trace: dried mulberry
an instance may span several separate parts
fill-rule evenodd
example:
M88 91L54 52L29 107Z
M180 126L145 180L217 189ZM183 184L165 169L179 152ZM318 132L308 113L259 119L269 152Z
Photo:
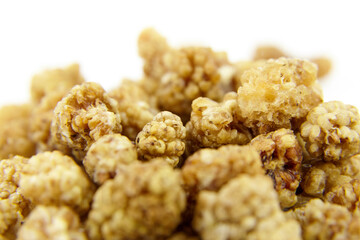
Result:
M360 154L351 157L334 163L326 162L328 163L321 162L313 164L308 171L304 174L301 186L305 193L311 196L320 197L330 202L345 206L350 210L354 210L360 203Z
M33 210L19 230L17 240L50 240L54 239L81 240L87 240L87 238L84 231L81 227L79 216L75 213L69 208L65 206L56 207L52 206L45 206L39 205Z
M153 30L146 29L140 36L138 42L140 55L145 59L144 72L148 81L155 82L156 88L156 95L160 109L170 111L181 116L183 120L188 119L191 108L190 108L192 100L202 96L210 98L214 100L221 100L224 94L229 91L231 78L222 77L220 69L230 65L225 53L221 52L213 52L210 48L200 47L187 47L179 49L173 49L168 46L165 39Z
M185 150L185 143L186 131L179 117L167 111L164 111L159 113L154 117L152 121L145 125L143 129L138 135L136 139L136 145L138 154L141 159L149 160L153 158L160 157L167 161L170 165L175 166L177 165L181 156Z
M333 101L329 102L326 102L314 108L307 114L306 121L301 125L300 132L305 144L306 151L310 154L310 157L318 159L323 159L326 161L335 161L352 156L360 151L360 117L357 109L353 106L344 104L338 101Z
M11 159L0 160L0 227L0 235L2 234L7 235L8 238L15 239L15 235L20 225L23 220L27 215L31 209L29 200L24 197L19 189L20 176L21 176L24 166L29 159L18 156L16 156Z
M17 230L20 226L21 222L23 219L20 213L19 207L14 204L8 199L1 199L0 197L0 240L2 235L4 238L15 239Z
M267 175L268 175L273 179L275 188L278 193L281 207L286 208L293 206L297 201L297 197L295 193L300 183L300 174L302 159L302 153L301 148L295 136L291 130L287 129L280 129L265 135L260 135L253 139L251 141L250 145L254 147L259 153L261 157L263 165Z
M121 168L122 166L130 164L137 162L137 154L135 146L128 138L119 134L110 134L102 137L92 144L87 153L83 161L83 164L88 175L92 178L95 183L99 184L103 184L107 180L115 177L117 173Z
M233 117L236 106L237 108L236 99L229 97L232 95L237 95L234 93L230 93L226 95L229 99L225 98L222 103L218 103L208 98L203 98L201 97L194 100L192 104L192 111L190 121L186 124L187 134L187 139L190 152L194 152L198 149L203 147L216 148L228 144L245 144L249 142L251 138L251 134L247 128L246 128Z
M264 174L261 164L260 156L253 147L232 145L226 145L228 146L223 146L217 149L202 149L196 152L187 158L183 167L181 170L185 189L192 194L196 194L202 190L217 191L230 180L240 174L247 174L251 175Z
M90 207L90 203L94 192L94 187L83 170L76 164L72 158L64 155L61 152L55 151L53 152L48 152L40 153L30 158L27 164L24 166L20 181L20 187L21 193L33 203L36 205L54 205L58 206L62 205L66 205L72 208L81 214L86 213Z
M122 134L128 137L132 140L135 140L136 136L143 128L146 124L152 120L154 116L158 113L156 106L156 99L152 97L143 89L139 83L127 80L123 80L121 86L118 87L109 92L109 96L116 100L118 103L118 108L121 118L122 122L123 130Z
M300 227L296 221L287 219L278 204L277 194L273 188L273 183L269 177L260 175L253 176L245 175L241 175L236 178L232 179L217 192L204 191L200 192L196 206L193 224L195 230L201 235L202 239L207 240L214 239L218 240L233 239L301 239L300 234Z
M78 64L73 64L61 69L53 69L47 70L34 76L31 82L31 97L33 108L31 112L30 133L31 131L30 138L37 144L37 151L45 151L51 149L49 145L51 120L53 115L53 111L57 104L75 85L82 84L84 80L80 73Z
M30 132L29 129L31 121L30 115L31 109L30 104L25 104L21 105L10 105L4 106L0 108L0 159L9 158L16 155L20 155L25 157L29 157L35 154L36 149L35 144L29 137Z
M304 207L295 209L291 214L300 222L302 229L302 235L304 240L317 239L321 240L336 239L347 239L354 240L360 238L360 221L356 219L357 217L353 216L345 207L334 204L322 202L320 199L313 199L307 203Z
M90 238L94 240L101 239L160 239L170 236L180 222L182 212L185 208L186 203L184 190L181 187L181 178L179 172L171 168L172 167L162 161L152 161L147 163L135 164L130 165L122 171L112 180L108 180L99 188L95 194L93 204L86 223L86 227Z
M72 88L68 95L61 100L57 105L55 109L51 127L52 143L56 148L68 154L71 153L80 162L93 142L105 135L115 133L120 133L122 129L121 122L121 118L119 114L116 101L108 96L100 85L89 82Z
M316 79L317 69L314 64L304 60L280 58L275 60L271 59L259 67L250 69L244 72L241 78L243 83L238 90L238 103L239 107L237 113L238 118L246 127L251 128L255 135L268 133L280 128L290 128L294 129L298 127L297 124L302 121L310 110L322 102L322 94Z

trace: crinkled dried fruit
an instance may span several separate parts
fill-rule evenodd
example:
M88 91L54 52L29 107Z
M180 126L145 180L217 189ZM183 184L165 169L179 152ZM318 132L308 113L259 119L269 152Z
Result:
M307 203L304 207L298 208L294 210L290 213L300 222L302 229L302 236L304 240L317 239L323 240L332 239L349 239L354 240L360 238L360 221L357 219L358 217L349 212L345 207L334 204L322 202L320 199L313 199Z
M194 100L192 104L192 111L190 121L186 124L188 147L189 147L188 151L195 152L197 149L206 147L215 148L228 144L238 144L242 145L248 143L252 137L250 131L235 119L234 112L237 106L236 97L236 93L229 93L220 104L208 98L203 98L201 97Z
M319 197L330 202L345 206L350 210L353 210L360 205L360 153L349 158L332 163L333 162L319 162L312 165L304 174L301 185L305 193L314 197Z
M186 132L185 128L182 123L180 118L176 115L168 111L164 111L159 113L155 116L151 122L147 123L141 132L137 135L136 142L137 151L140 159L149 160L154 158L159 157L163 159L171 165L176 166L185 150L185 142Z
M317 69L314 64L304 60L280 58L275 60L271 59L259 67L251 68L243 73L242 78L242 85L238 90L238 106L237 116L242 123L247 127L252 129L254 135L268 133L280 128L297 128L297 122L301 121L313 107L322 102L322 94L316 79Z
M250 145L254 147L259 153L261 157L263 165L267 175L268 175L273 179L275 188L278 193L281 207L286 208L293 206L297 201L297 197L295 193L300 183L300 174L302 159L302 153L301 148L295 136L291 130L287 129L280 129L265 135L260 135L251 140Z
M66 153L72 154L80 162L91 145L94 142L102 136L114 133L120 133L122 130L120 113L119 115L116 101L108 96L104 89L98 83L87 82L72 88L68 95L63 98L57 105L55 109L51 126L51 131L52 143L56 149L60 150Z
M118 171L123 167L129 164L137 162L137 154L135 146L128 138L119 134L110 134L102 137L92 144L87 153L83 161L84 166L86 171L93 181L98 184L102 184L106 181L115 177Z
M186 202L185 197L185 193L181 186L181 178L179 172L163 161L153 161L146 163L132 164L119 173L113 180L106 181L97 191L86 223L86 227L89 237L94 240L101 239L161 239L170 236L180 222L181 218L181 213L184 211Z
M45 206L39 205L33 210L19 230L17 238L19 240L54 240L58 239L77 240L88 240L82 227L80 221L79 216L69 208L65 206L56 207L54 206Z
M95 189L85 172L76 164L74 160L58 151L48 152L40 153L30 158L27 164L24 166L20 181L20 185L21 193L35 205L53 205L58 206L65 205L71 207L80 214L84 214L89 210L93 195Z
M4 106L0 108L0 159L11 158L12 156L19 155L26 157L29 157L35 154L36 148L35 142L28 137L32 134L29 130L32 121L31 116L31 104L23 104L21 105L10 105Z
M120 86L114 89L109 92L109 96L116 100L118 103L118 108L121 118L122 122L123 130L122 134L128 137L132 140L135 140L136 136L143 128L147 123L151 121L158 112L156 105L156 100L154 96L150 96L145 90L138 82L127 80L123 80Z
M233 179L221 188L219 192L202 191L199 195L195 211L193 226L196 231L201 235L202 239L208 240L213 239L279 239L301 239L300 234L300 227L296 221L287 219L278 204L277 194L273 188L273 183L269 177L260 175L252 176L246 175L242 175Z
M329 101L331 102L326 102L314 108L307 114L306 121L301 125L300 132L304 142L305 142L305 147L311 158L322 159L326 161L339 161L340 159L349 157L356 154L360 151L360 118L357 108L351 105L345 105L344 103L337 101Z

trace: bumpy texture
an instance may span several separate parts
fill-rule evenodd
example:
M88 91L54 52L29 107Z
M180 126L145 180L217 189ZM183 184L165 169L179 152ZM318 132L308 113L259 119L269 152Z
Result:
M23 172L25 166L28 162L29 159L18 156L8 159L0 160L0 199L10 199L11 202L19 207L23 216L25 216L29 210L29 202L23 196L19 190L20 177Z
M74 240L86 240L87 238L84 231L81 227L79 216L75 213L69 208L64 206L59 207L49 206L45 206L39 205L33 210L19 230L17 240L55 240L59 239Z
M110 134L102 137L92 144L86 155L84 159L83 164L88 175L92 178L95 183L99 184L103 184L107 180L115 177L117 173L120 169L126 165L131 164L137 162L137 154L135 146L128 138L119 134Z
M347 159L344 159L338 162L332 163L326 163L322 162L312 165L304 176L301 185L305 193L311 196L320 197L330 202L345 206L350 210L354 210L360 206L360 153Z
M96 83L89 82L72 88L68 95L61 100L57 105L55 109L51 127L51 131L52 143L56 149L60 150L68 154L71 153L80 162L91 145L91 144L102 136L114 133L120 133L122 129L121 122L121 118L119 114L116 101L108 96L102 87Z
M138 154L140 159L149 160L158 157L162 158L171 165L175 166L178 164L180 157L185 151L185 144L186 130L182 123L180 118L176 115L170 112L164 111L159 113L154 117L152 121L145 125L143 129L138 135L136 139L136 145Z
M233 115L237 106L236 97L236 93L232 92L227 94L222 102L218 103L208 98L201 97L194 100L192 104L192 111L190 120L186 125L188 145L191 153L198 149L203 147L216 148L228 144L240 144L240 145L248 143L252 138L249 130L240 123L237 122Z
M265 135L260 135L253 139L251 141L250 145L254 147L259 152L266 174L270 176L273 179L275 188L278 193L281 207L286 208L293 206L297 201L297 197L295 193L300 183L300 174L302 159L302 153L301 148L295 136L291 130L287 129L280 129Z
M116 100L118 103L118 109L120 113L122 122L123 130L122 134L128 137L134 141L137 135L143 128L148 122L150 122L158 111L156 107L156 101L155 97L149 95L145 90L140 84L140 83L128 80L123 80L120 86L116 88L109 92L109 96Z
M221 100L224 94L229 90L231 78L221 75L221 68L229 66L226 54L222 52L213 52L210 48L200 47L187 47L179 49L173 49L168 46L165 39L152 29L146 29L140 34L138 43L140 56L144 59L144 71L147 81L152 82L149 84L157 86L155 91L160 109L170 111L180 116L184 119L188 119L191 109L191 102L198 97L202 96L217 100Z
M15 234L24 218L25 218L30 210L30 204L28 200L23 196L19 190L19 183L21 174L23 170L24 165L27 163L28 159L18 156L8 159L0 160L0 234L3 234L12 239L13 239Z
M16 233L18 228L20 227L21 221L24 218L18 213L20 212L18 206L14 205L9 199L0 199L0 240L2 235L4 238L15 239Z
M329 101L321 104L310 111L307 116L305 122L301 125L300 132L304 142L306 150L311 158L322 159L326 161L339 161L340 159L349 157L359 152L360 150L360 117L358 111L355 106L347 105L338 101Z
M181 178L179 172L163 161L153 161L148 163L134 164L130 165L116 176L113 180L109 180L100 187L95 194L93 204L86 223L86 227L89 237L94 240L101 239L162 239L170 235L180 222L182 212L185 208L186 203L184 190L181 187Z
M0 159L9 158L16 155L20 155L25 157L29 157L35 154L36 149L35 144L28 136L30 133L29 129L31 121L30 116L31 108L30 104L25 104L21 105L10 105L4 106L0 108Z
M263 175L264 171L261 164L260 156L254 148L248 146L226 145L228 146L223 146L217 149L202 149L187 158L183 167L181 170L185 189L192 194L196 194L202 190L217 191L230 180L240 174L258 175Z
M270 178L266 176L256 175L257 176L242 175L233 179L221 188L219 192L202 191L199 195L194 218L193 225L204 240L247 239L301 239L300 234L300 227L296 221L286 219L278 204L277 194L273 188L273 184Z
M246 127L251 128L255 135L268 133L280 128L298 128L297 124L302 121L310 110L322 102L322 94L316 80L317 69L314 64L304 60L280 58L275 60L271 59L262 64L261 67L251 68L244 72L241 78L243 83L238 90L238 103L239 107L237 113L238 118Z
M308 240L317 239L321 240L344 239L355 240L360 238L360 221L357 219L359 216L352 215L345 207L334 204L329 203L325 203L318 199L313 199L307 203L304 207L296 209L291 213L300 223L302 228L302 235L304 240Z
M34 76L31 82L31 101L33 105L33 108L31 112L31 122L30 129L31 133L30 138L36 143L38 151L42 151L49 150L50 129L53 111L57 104L68 92L73 86L84 83L84 80L80 73L78 64L73 64L64 68L47 70Z
M261 164L260 156L254 148L247 146L228 145L215 149L203 149L199 150L187 158L184 165L181 170L184 188L187 194L187 208L183 215L183 222L185 225L190 223L193 215L197 197L199 192L203 190L217 191L230 180L241 174L258 175L256 174L264 175L264 171Z
M72 208L81 214L85 214L90 207L90 203L94 192L94 187L83 170L76 164L72 158L64 155L58 151L48 152L40 153L30 158L28 162L24 167L20 182L21 193L33 203L36 205L66 205Z

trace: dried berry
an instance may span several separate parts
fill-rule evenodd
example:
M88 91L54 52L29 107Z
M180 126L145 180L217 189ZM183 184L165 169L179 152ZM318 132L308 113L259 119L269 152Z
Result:
M122 122L123 130L122 134L128 137L132 140L135 140L136 136L143 128L146 124L152 120L154 116L158 113L158 109L156 107L156 99L148 94L142 86L137 82L127 80L123 80L120 87L116 88L109 92L109 96L116 100L118 103L118 108L121 118Z
M19 230L17 239L20 240L54 240L58 239L79 240L87 240L85 233L81 226L80 220L78 215L69 208L65 206L56 207L52 206L45 206L39 205L33 210Z
M204 240L217 239L300 239L300 227L296 221L287 219L278 204L277 195L273 188L271 179L269 177L260 175L252 176L246 175L242 175L233 179L221 188L219 192L202 191L199 195L194 217L193 226L195 230L199 233Z
M20 185L21 193L35 205L54 205L58 206L62 205L66 205L72 208L81 214L86 213L90 207L90 205L94 191L94 187L82 169L76 164L72 158L64 155L58 151L48 152L40 153L30 158L27 164L24 166L20 181Z
M15 239L17 230L20 226L21 222L23 219L20 213L19 207L14 204L8 199L1 199L0 197L0 240L2 235L6 240L7 238L11 239Z
M337 161L343 158L346 158L358 153L360 150L360 117L357 109L353 106L344 104L338 101L329 101L331 102L326 102L314 108L307 114L306 121L301 125L300 132L304 142L306 150L312 158L323 159L326 161Z
M301 148L295 136L291 130L287 129L280 129L265 135L260 135L253 139L251 141L250 145L254 147L259 153L261 157L263 165L267 175L268 175L273 179L275 188L278 193L281 207L286 208L293 206L297 201L297 197L295 194L300 182L300 172L302 160L302 153Z
M13 239L12 235L15 235L21 223L30 211L31 207L28 199L23 196L19 189L20 176L21 176L24 166L29 159L18 156L16 156L11 159L0 160L0 217L0 234L4 234Z
M135 146L128 138L119 134L110 134L102 137L92 144L87 153L83 161L83 164L88 175L92 178L94 182L98 184L102 184L109 179L114 178L119 170L125 165L131 164L137 162L137 154Z
M24 198L24 197L19 190L20 178L23 172L24 167L27 163L29 159L18 156L8 159L0 160L0 186L1 184L0 193L0 199L10 199L12 203L18 206L21 211L21 215L25 216L29 210L29 204L28 200Z
M95 83L88 82L72 88L68 95L61 100L57 105L55 109L51 127L52 144L58 149L66 153L71 153L80 162L93 142L105 135L115 133L120 133L122 129L121 122L121 118L119 114L116 101L108 96L102 87Z
M31 101L33 105L33 108L31 112L30 131L31 131L30 138L36 143L38 151L45 151L52 148L48 146L50 137L50 129L53 111L57 104L75 85L82 84L84 80L80 73L78 64L73 64L61 69L49 69L34 76L31 82Z
M94 240L101 239L159 239L164 238L170 235L180 222L181 214L185 207L186 202L184 190L181 187L181 178L179 172L162 161L152 161L148 163L134 164L130 165L122 171L112 180L108 180L99 188L95 194L93 204L86 223L86 226L89 237Z
M304 60L280 58L275 60L271 59L259 67L250 69L244 72L241 78L243 83L238 90L238 106L237 117L246 127L251 128L255 135L267 133L280 128L297 128L297 122L301 121L313 107L322 102L322 94L316 80L317 69L315 65Z
M180 157L185 151L185 142L186 132L185 128L182 123L180 118L170 112L164 111L159 113L154 117L152 121L145 125L142 131L137 135L136 142L137 151L140 159L149 160L153 158L160 157L162 158L171 165L175 166L178 164Z
M226 183L240 174L247 174L251 175L264 174L264 170L262 169L260 157L256 150L248 146L227 145L216 149L202 149L196 152L187 158L184 165L181 170L184 188L187 193L187 200L188 202L186 211L183 216L183 221L185 225L191 222L193 215L197 197L199 192L203 190L217 191Z
M0 108L0 159L9 158L16 155L20 155L25 157L29 157L35 154L36 149L35 144L29 137L30 132L29 129L31 121L30 115L31 109L30 104L25 104L21 105L10 105L4 106Z
M313 199L307 203L304 207L295 209L291 214L300 222L302 229L302 235L304 240L317 239L321 240L336 239L350 239L352 240L359 239L360 235L359 228L360 230L360 221L356 219L357 217L352 215L345 207L334 204L329 203L325 203L318 199Z
M360 182L360 153L349 158L334 163L326 162L319 162L312 165L304 175L301 185L305 193L311 196L320 197L330 202L345 206L350 210L354 210L360 203L360 190L359 186Z
M220 188L230 180L240 174L258 175L263 175L264 173L261 164L260 156L253 147L232 145L226 145L228 146L223 146L217 149L201 149L186 159L184 166L181 170L185 189L192 194L196 194L202 190L218 191Z
M235 93L228 93L222 103L218 103L208 98L203 98L201 97L194 100L192 104L191 120L186 124L188 144L191 152L195 152L197 149L205 147L214 148L220 147L221 145L232 144L245 144L249 142L251 138L251 135L248 129L244 127L241 123L238 123L234 117L234 110L237 106Z
M139 53L145 59L144 67L145 79L157 87L155 91L160 109L170 111L180 116L184 119L188 119L190 113L192 100L202 96L210 98L214 100L221 100L223 96L230 88L230 84L231 78L222 77L220 69L230 65L227 59L226 53L213 51L209 48L201 47L187 47L179 49L173 49L168 47L166 40L153 30L146 29L140 36L138 41L139 49Z

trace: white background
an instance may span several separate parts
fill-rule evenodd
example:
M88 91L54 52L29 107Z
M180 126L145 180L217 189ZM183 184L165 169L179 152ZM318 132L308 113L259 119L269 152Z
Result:
M360 107L360 96L359 92L360 80L360 38L359 34L360 18L360 4L355 1L217 1L54 1L0 1L0 105L23 102L29 100L29 85L31 77L36 73L46 68L61 67L77 61L80 65L82 73L87 81L98 82L108 89L119 84L120 80L125 77L136 79L141 77L142 62L138 56L136 43L138 35L143 28L151 26L167 37L170 44L177 47L188 44L207 45L218 51L227 51L231 61L250 59L254 50L257 45L267 43L275 44L291 55L303 58L324 55L329 56L333 61L334 67L329 77L322 80L325 100L339 100Z

